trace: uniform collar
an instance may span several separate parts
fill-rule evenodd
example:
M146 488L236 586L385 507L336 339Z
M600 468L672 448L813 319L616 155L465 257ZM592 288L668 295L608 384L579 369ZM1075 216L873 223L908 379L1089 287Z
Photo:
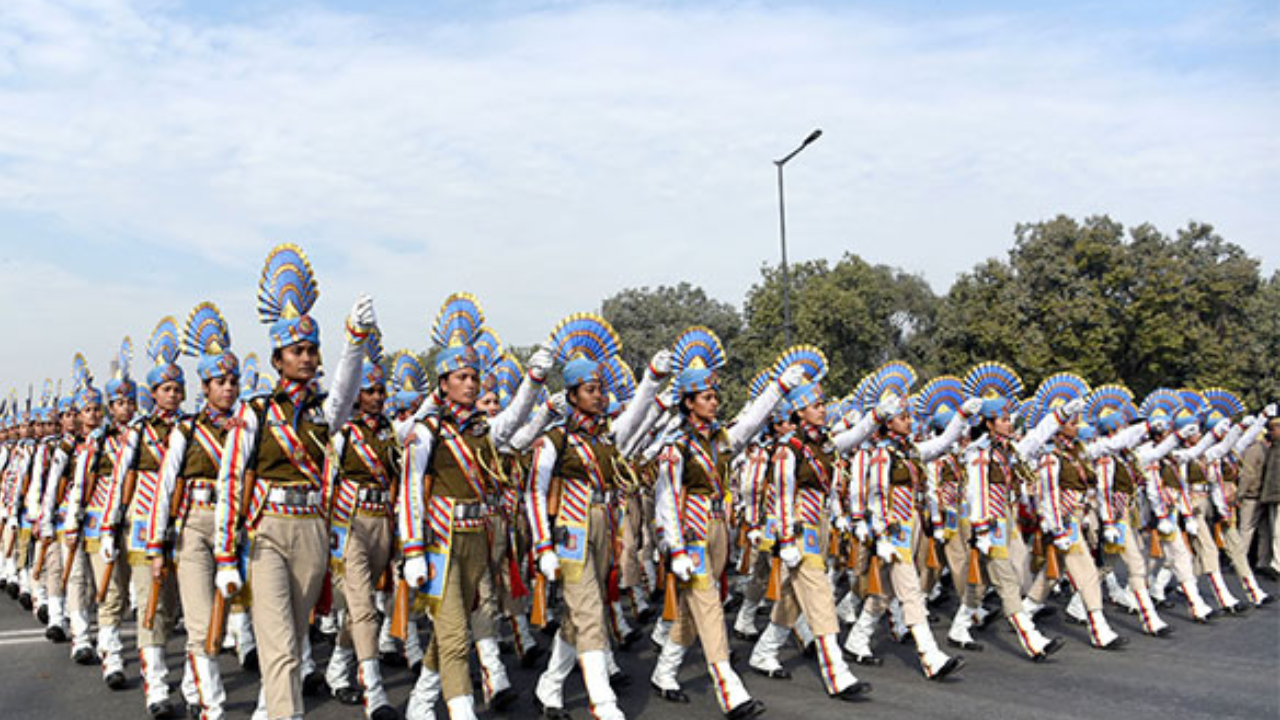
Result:
M586 414L575 408L571 412L569 420L569 426L576 430L580 430L588 434L597 434L602 430L604 425L603 416Z
M307 382L299 382L281 378L278 384L275 393L277 397L286 397L297 407L301 407L318 392L318 385L314 380Z

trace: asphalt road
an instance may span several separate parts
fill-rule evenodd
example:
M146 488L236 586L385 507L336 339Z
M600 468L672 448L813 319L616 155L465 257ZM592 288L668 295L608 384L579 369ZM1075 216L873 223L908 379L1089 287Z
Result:
M852 705L825 698L814 663L789 649L783 654L795 677L789 681L770 680L752 674L744 667L749 645L733 641L748 688L769 707L765 717L818 720L870 713L877 717L928 718L1156 718L1280 719L1280 606L1279 602L1237 618L1223 618L1206 627L1190 623L1181 606L1163 612L1176 632L1167 640L1142 637L1135 619L1109 607L1113 627L1133 640L1122 652L1091 650L1084 629L1063 624L1061 613L1045 622L1044 631L1064 635L1069 644L1047 664L1036 664L1023 660L1006 625L997 622L977 635L987 650L968 655L968 665L954 678L937 684L921 677L911 645L895 645L881 634L877 643L887 660L880 668L854 668L859 677L875 685L867 700ZM145 718L136 653L129 651L130 689L114 693L102 684L99 667L76 666L68 659L68 646L46 642L33 619L5 596L0 596L0 719L13 720L56 718ZM690 652L680 677L693 703L674 706L650 695L647 681L654 659L654 651L643 641L618 658L635 682L619 696L630 718L680 717L689 720L720 717L699 652ZM239 670L231 654L220 659L229 694L228 717L249 717L257 695L257 677ZM521 720L535 716L530 696L536 672L521 670L511 661L513 681L522 696L504 716ZM323 696L308 699L308 718L360 718L362 711ZM386 670L390 696L403 707L413 682L404 668ZM589 718L581 680L574 676L566 688L566 701L575 718ZM180 643L173 639L168 650L171 668L178 668ZM940 618L934 629L941 642L948 621ZM320 645L316 654L327 659L329 645ZM177 699L178 671L170 671ZM1276 583L1263 581L1268 592L1276 593ZM131 646L132 632L126 632L126 646ZM482 711L480 717L504 717ZM949 606L937 614L949 617Z

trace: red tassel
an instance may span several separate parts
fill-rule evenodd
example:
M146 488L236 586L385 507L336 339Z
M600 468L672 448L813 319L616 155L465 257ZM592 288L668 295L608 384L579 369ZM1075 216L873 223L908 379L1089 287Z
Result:
M510 593L513 598L520 598L528 596L529 592L527 588L523 583L519 570L519 566L513 554L509 556Z
M607 585L609 603L619 602L621 597L620 593L618 572L616 566L610 568Z
M317 616L322 616L327 615L331 612L333 603L333 594L331 572L326 571L323 579L321 592L315 607L314 611Z

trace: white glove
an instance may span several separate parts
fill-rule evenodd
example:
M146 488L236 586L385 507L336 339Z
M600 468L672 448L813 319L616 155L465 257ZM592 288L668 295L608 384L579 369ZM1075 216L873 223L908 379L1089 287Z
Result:
M367 332L373 329L377 324L372 298L367 295L361 295L357 300L351 311L350 317L351 321L355 328L362 332Z
M805 383L807 379L803 366L797 364L790 366L783 371L779 377L779 382L784 392L788 392L793 389Z
M881 422L901 412L903 408L903 400L896 395L890 394L880 399L875 408L875 414Z
M1187 533L1193 536L1198 535L1199 530L1198 523L1194 517L1188 517L1185 522L1184 526Z
M550 396L548 400L548 404L553 411L562 416L567 415L568 406L566 396L564 391L560 391Z
M940 541L946 541L945 528L940 525L941 524L936 524L933 529L933 533L932 534L935 540Z
M557 573L560 567L558 556L555 551L546 551L539 556L538 561L539 570L548 581L554 581Z
M860 543L864 543L868 541L871 534L869 526L865 520L858 520L853 527L853 531L856 538Z
M894 554L894 550L892 545L887 539L879 539L876 544L876 551L878 556L885 562L891 562Z
M1275 418L1280 412L1280 406L1273 402L1265 406L1263 413L1267 418Z
M989 533L983 533L978 535L975 541L975 548L983 555L989 555L992 548L992 540Z
M1218 421L1214 426L1212 430L1215 436L1221 438L1231 429L1231 420L1224 418Z
M418 555L406 559L403 570L404 579L410 586L415 588L420 587L425 584L428 574L428 567L425 556Z
M544 382L554 364L554 357L551 351L544 346L538 349L528 360L529 371L529 376L537 382Z
M1084 409L1085 403L1084 399L1080 398L1075 398L1063 404L1059 409L1060 418L1065 419L1073 417L1077 415Z
M1148 421L1149 431L1149 435L1156 436L1162 435L1169 430L1169 422L1167 418L1163 417L1158 417Z
M219 567L215 576L215 585L224 598L228 599L240 590L242 586L242 579L238 568L234 565L227 565Z
M884 536L887 530L886 524L883 518L877 515L872 517L870 527L871 533L877 537Z
M971 397L964 401L960 408L960 413L966 417L973 417L980 411L983 403L983 399L976 397Z
M1242 428L1247 430L1262 420L1261 416L1247 416L1242 419L1240 424Z
M761 530L756 528L753 528L747 531L747 539L752 547L758 547L763 538L763 534Z
M789 568L795 568L801 562L802 556L800 550L793 544L787 544L782 547L779 552L779 559Z
M1072 545L1071 536L1063 534L1055 537L1053 543L1060 551L1068 551Z
M1185 441L1190 440L1191 437L1198 433L1199 429L1196 423L1192 423L1185 426L1177 433L1179 437Z
M650 361L649 369L656 377L663 377L670 374L673 356L669 349L658 350Z
M1120 539L1120 533L1118 528L1113 525L1106 525L1103 530L1103 539L1106 544L1114 545L1118 543Z
M837 531L843 533L849 532L852 526L851 522L848 516L840 515L834 519L834 526Z
M100 555L105 563L112 563L116 558L116 551L114 537L113 535L104 535L101 540L100 547Z
M1175 529L1173 522L1169 518L1165 518L1158 521L1157 526L1157 532L1162 535L1169 535L1173 533Z
M694 567L692 559L686 554L682 553L676 555L672 558L670 568L672 573L682 582L686 582L693 576Z

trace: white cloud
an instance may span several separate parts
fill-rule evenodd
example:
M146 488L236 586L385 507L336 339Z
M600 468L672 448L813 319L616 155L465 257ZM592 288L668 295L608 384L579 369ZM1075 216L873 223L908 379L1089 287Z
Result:
M425 344L427 322L446 293L465 288L478 293L500 334L516 343L535 342L562 314L591 307L618 288L692 280L723 299L738 303L761 262L777 259L776 180L771 163L818 125L827 134L788 167L788 217L792 259L837 256L845 250L924 274L941 291L957 273L1008 248L1014 224L1057 214L1109 213L1127 223L1151 221L1170 232L1192 218L1215 222L1226 236L1260 256L1273 240L1279 192L1276 81L1262 70L1205 63L1173 68L1151 59L1143 28L1072 29L1001 15L904 20L840 8L744 5L567 5L511 15L455 16L437 21L302 10L251 20L199 23L156 3L6 1L0 15L0 213L38 213L80 243L118 246L126 258L181 249L202 261L163 286L126 267L113 287L64 275L44 318L74 333L102 333L108 350L122 333L145 334L165 305L181 310L208 296L225 306L238 338L259 342L250 304L261 259L272 241L295 240L309 249L321 279L326 331L361 289L377 295L390 346ZM32 359L4 356L5 371L24 376L70 355L43 338L28 345ZM1225 32L1221 14L1206 22L1168 22L1168 42L1192 44ZM29 335L41 326L7 312L0 322L5 337ZM33 250L14 248L4 254L39 261ZM92 307L93 329L71 314ZM7 274L33 289L26 267Z

